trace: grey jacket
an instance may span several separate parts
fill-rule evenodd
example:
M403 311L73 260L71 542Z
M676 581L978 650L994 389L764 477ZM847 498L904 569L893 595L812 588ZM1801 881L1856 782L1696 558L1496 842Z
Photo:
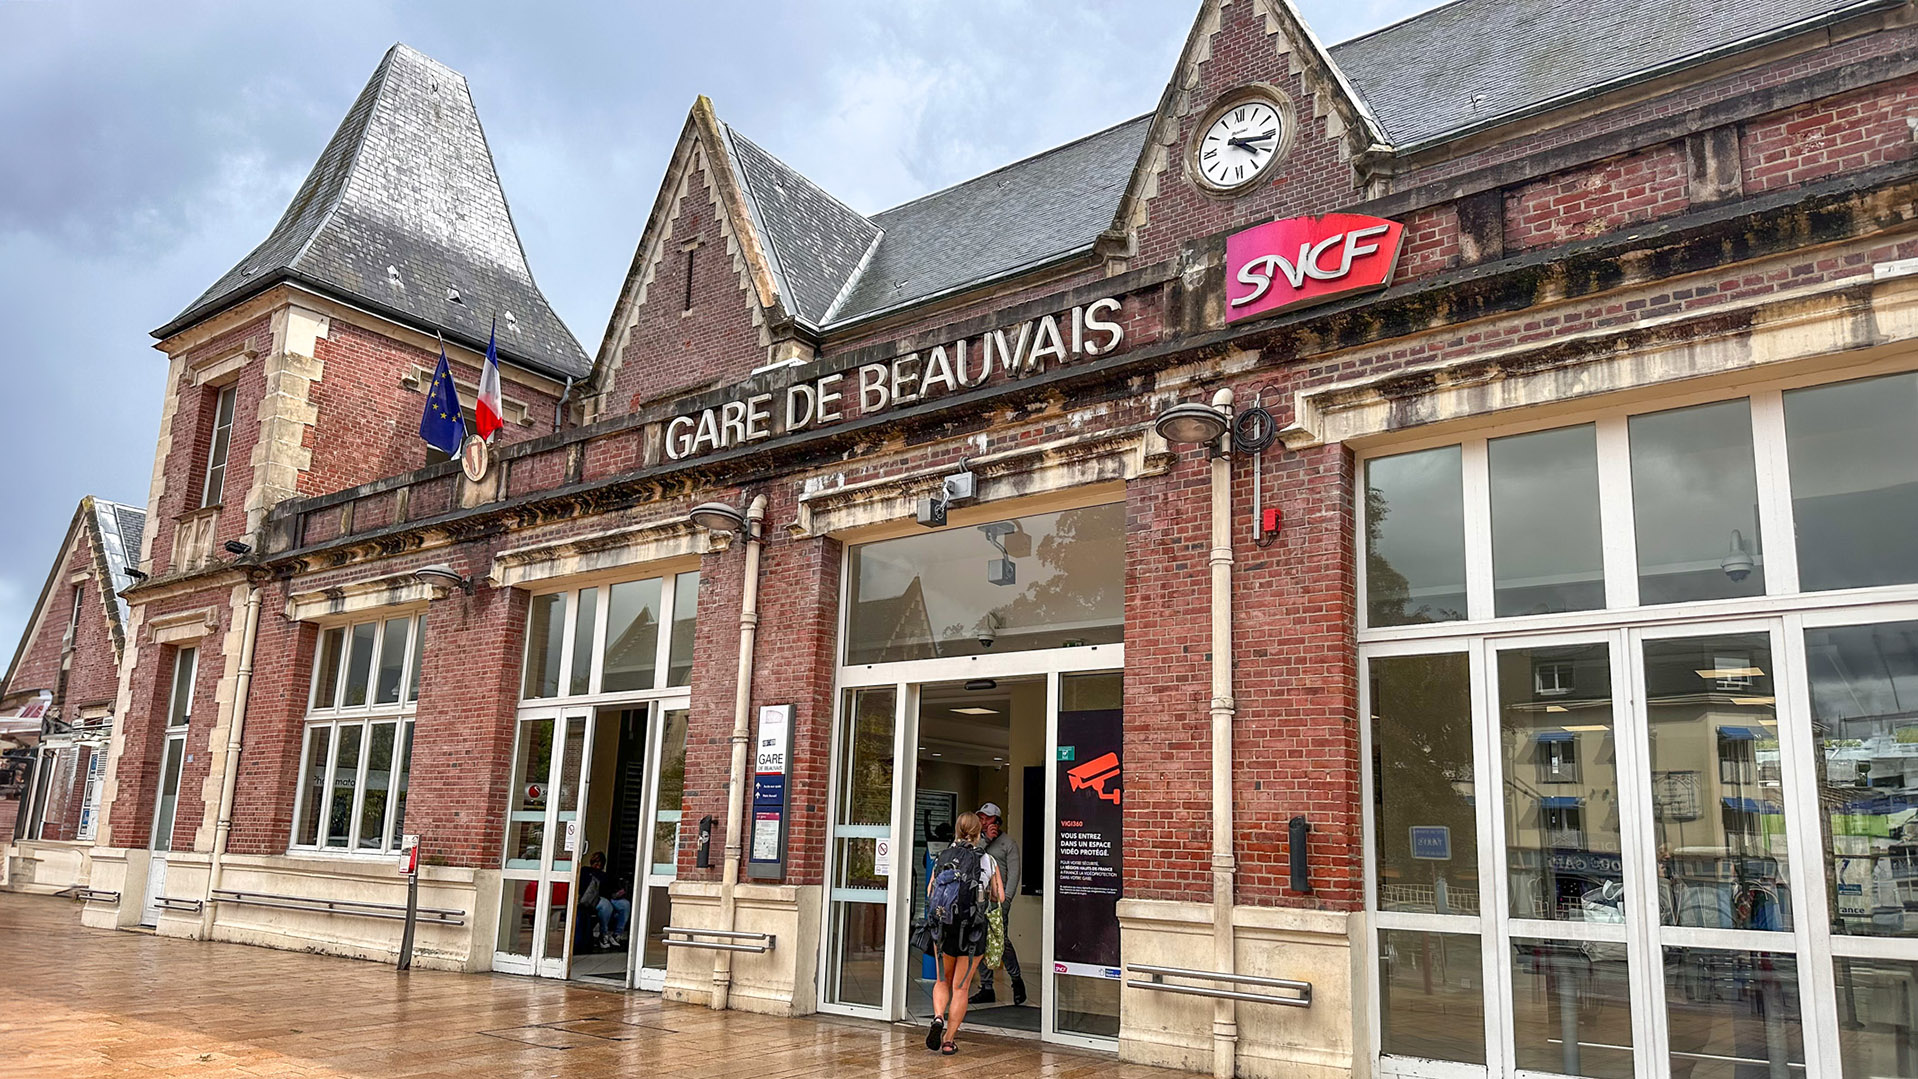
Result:
M1021 867L1019 846L1008 831L1002 831L998 837L987 844L984 851L996 861L1003 877L1006 901L1010 902L1018 893Z

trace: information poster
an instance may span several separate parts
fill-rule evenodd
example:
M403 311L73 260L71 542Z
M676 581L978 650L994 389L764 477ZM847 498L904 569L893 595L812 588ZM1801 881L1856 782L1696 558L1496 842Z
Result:
M1121 978L1119 926L1115 908L1122 894L1123 847L1122 712L1119 708L1060 712L1056 788L1057 826L1054 969L1056 973L1111 979Z
M754 771L752 783L752 825L748 874L753 878L772 879L783 875L783 851L787 802L787 783L792 705L770 705L759 708L757 733L754 749Z

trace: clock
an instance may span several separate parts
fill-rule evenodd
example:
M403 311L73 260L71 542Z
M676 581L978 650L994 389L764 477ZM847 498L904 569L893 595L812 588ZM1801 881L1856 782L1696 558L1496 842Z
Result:
M1293 112L1289 100L1272 88L1257 86L1229 94L1207 112L1193 135L1188 157L1191 174L1201 187L1215 194L1237 194L1251 187L1267 174L1290 146Z

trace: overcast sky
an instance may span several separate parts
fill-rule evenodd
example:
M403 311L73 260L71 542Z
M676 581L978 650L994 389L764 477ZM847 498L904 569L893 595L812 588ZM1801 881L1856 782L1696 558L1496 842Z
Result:
M0 647L9 658L80 496L146 504L165 363L149 337L265 236L388 47L402 40L467 75L535 278L590 355L594 352L693 96L710 95L721 117L860 211L874 212L1154 108L1197 7L1196 1L852 0L625 5L458 2L254 4L0 1L0 363L9 415L1 430ZM1301 0L1321 40L1334 43L1432 5L1430 0Z

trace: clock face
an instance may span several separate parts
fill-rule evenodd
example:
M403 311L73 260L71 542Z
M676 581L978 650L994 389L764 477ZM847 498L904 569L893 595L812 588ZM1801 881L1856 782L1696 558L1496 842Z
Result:
M1201 175L1217 188L1235 188L1255 180L1276 158L1283 134L1278 110L1267 101L1255 99L1229 106L1201 134L1194 162Z

